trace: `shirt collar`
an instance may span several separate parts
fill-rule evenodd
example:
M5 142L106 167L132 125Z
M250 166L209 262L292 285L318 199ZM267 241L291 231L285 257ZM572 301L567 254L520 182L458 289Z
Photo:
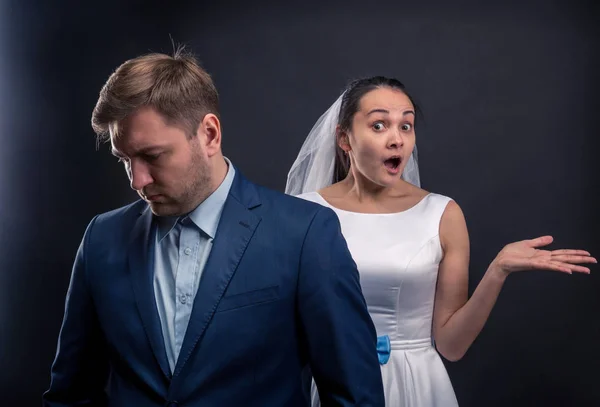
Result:
M178 220L185 222L190 220L206 234L211 238L215 237L218 225L224 205L228 195L235 176L235 169L229 159L225 157L224 158L228 166L228 170L226 175L220 186L189 214L176 217L157 217L158 225L158 238L159 242L170 233Z

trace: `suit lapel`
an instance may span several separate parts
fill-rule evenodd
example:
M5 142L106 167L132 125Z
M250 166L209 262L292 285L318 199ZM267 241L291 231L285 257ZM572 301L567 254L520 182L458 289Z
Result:
M152 212L146 208L136 222L132 231L128 253L128 262L137 306L142 322L155 357L164 375L170 379L171 375L165 348L163 336L154 293L153 280L153 272L154 260L153 256L155 229L152 225Z
M201 339L229 283L234 275L247 246L260 222L260 218L247 209L258 205L256 193L252 185L237 174L228 197L225 203L217 231L209 257L205 266L195 298L191 316L175 369L174 377L178 376L195 348Z

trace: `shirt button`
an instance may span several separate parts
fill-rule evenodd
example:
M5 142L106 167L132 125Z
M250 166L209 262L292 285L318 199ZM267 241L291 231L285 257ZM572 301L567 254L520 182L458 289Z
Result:
M184 304L187 302L187 296L185 294L181 294L183 295L180 295L180 301L183 305Z
M191 249L190 248L186 248L184 251L185 254L188 255L191 253Z

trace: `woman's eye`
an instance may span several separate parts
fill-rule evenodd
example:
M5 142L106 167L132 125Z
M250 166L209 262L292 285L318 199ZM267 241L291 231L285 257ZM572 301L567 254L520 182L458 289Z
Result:
M372 126L374 130L379 131L383 130L385 127L383 123L382 122L378 122L374 123L373 126Z
M402 125L402 130L405 131L411 131L413 127L412 128L412 124L408 123L406 123Z

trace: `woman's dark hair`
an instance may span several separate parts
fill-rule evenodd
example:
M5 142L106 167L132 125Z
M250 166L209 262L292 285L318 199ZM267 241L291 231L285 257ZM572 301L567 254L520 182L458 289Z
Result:
M348 85L342 98L338 122L341 131L350 131L354 115L358 112L361 99L368 93L379 88L389 88L398 90L405 94L414 106L416 115L420 115L420 110L413 99L406 90L404 85L398 80L381 76L377 76L354 80ZM350 167L350 162L349 158L336 142L336 153L333 180L333 184L342 180L348 175ZM415 118L415 128L416 126L416 116Z

